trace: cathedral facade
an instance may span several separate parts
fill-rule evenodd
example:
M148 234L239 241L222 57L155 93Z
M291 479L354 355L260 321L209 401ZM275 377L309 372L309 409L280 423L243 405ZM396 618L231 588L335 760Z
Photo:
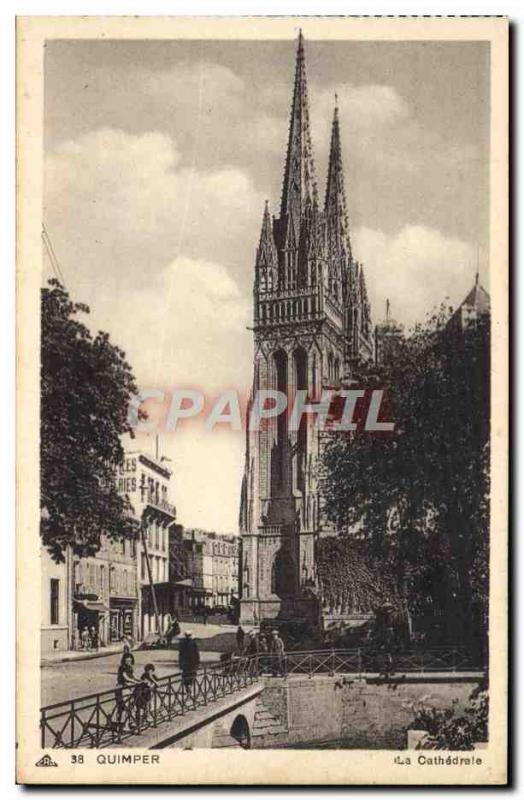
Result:
M289 133L279 214L273 217L266 202L255 263L253 294L254 369L252 399L260 389L277 389L287 395L291 405L297 390L306 390L309 401L319 401L324 388L338 388L342 379L350 376L354 362L374 359L374 343L363 267L353 258L346 204L338 108L335 97L326 192L322 203L318 193L310 132L304 42L299 33ZM315 474L323 436L315 427L312 415L304 415L297 430L292 430L285 412L247 434L239 526L242 535L241 594L241 620L246 623L257 623L267 619L305 618L311 615L316 580L315 555L318 537L335 533L323 528L321 506Z

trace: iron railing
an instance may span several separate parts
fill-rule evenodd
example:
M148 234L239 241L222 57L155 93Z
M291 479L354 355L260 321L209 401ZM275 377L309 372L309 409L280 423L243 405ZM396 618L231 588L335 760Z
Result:
M161 724L253 684L258 678L257 659L243 658L229 664L219 663L208 664L199 669L190 680L185 680L180 672L160 678L156 687L152 689L142 683L131 687L113 689L46 706L41 709L40 727L42 748L101 747L115 745L150 728L154 728Z
M190 681L185 680L180 672L159 679L156 688L150 689L143 684L127 688L117 688L42 707L40 723L42 748L101 747L115 745L148 729L169 721L251 685L262 675L284 676L298 674L312 677L316 674L352 674L383 677L405 673L479 671L483 668L475 664L464 648L435 648L424 652L408 651L390 653L383 650L362 649L292 651L281 656L263 653L205 665L196 672Z
M320 651L294 651L287 653L284 659L286 673L300 673L312 675L318 672L370 674L410 673L477 671L484 669L472 657L466 648L454 647L444 647L432 648L425 651L389 651L385 649L364 648L351 649L336 649Z

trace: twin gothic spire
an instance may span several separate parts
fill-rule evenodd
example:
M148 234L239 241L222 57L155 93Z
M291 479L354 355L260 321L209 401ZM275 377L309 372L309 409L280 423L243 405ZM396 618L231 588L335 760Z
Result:
M303 39L302 32L299 32L293 97L289 130L289 136L281 205L281 217L292 217L296 226L307 207L316 201L317 191L309 122L309 110Z
M331 141L324 211L327 229L328 243L339 252L344 252L347 258L351 260L351 250L343 170L338 109L338 103L335 95L335 106L332 127Z
M351 250L341 148L338 102L335 95L335 103L324 211L319 215L317 186L311 139L303 36L300 30L298 41L294 86L281 202L280 217L276 222L274 231L266 201L259 247L257 255L257 264L263 250L265 254L264 260L267 266L273 266L276 258L275 234L279 247L291 248L299 245L305 222L318 221L319 216L323 217L329 250L346 260L348 265L351 261ZM313 234L314 225L309 224L309 233ZM271 251L271 265L267 257ZM315 233L318 239L318 228Z
M272 220L266 200L257 255L257 285L262 292L310 285L323 279L326 290L336 303L358 305L358 316L369 318L369 308L363 270L352 257L343 168L338 101L336 94L332 128L324 209L319 209L310 127L303 34L299 32L288 142L279 218Z

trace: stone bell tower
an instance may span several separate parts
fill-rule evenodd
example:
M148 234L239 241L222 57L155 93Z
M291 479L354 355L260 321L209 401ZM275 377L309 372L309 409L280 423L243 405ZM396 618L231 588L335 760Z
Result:
M303 36L299 33L288 143L279 217L272 217L266 201L256 256L253 294L254 308L254 372L251 403L260 389L278 389L289 397L290 408L297 390L306 390L309 401L318 401L325 386L337 386L357 358L371 359L374 352L363 268L352 259L344 185L338 109L335 105L332 129L329 168L324 207L319 206L311 139ZM297 431L290 428L288 413L263 422L260 430L247 431L240 515L242 540L241 589L241 619L248 624L268 619L306 618L311 612L311 590L315 585L315 543L321 531L318 490L315 477L320 441L312 416L303 416Z

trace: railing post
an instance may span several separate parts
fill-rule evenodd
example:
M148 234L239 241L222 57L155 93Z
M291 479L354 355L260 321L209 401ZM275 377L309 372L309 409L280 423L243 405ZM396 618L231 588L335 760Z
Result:
M45 712L41 710L41 719L40 723L41 727L41 748L44 749L45 747L45 738L46 740L45 731L46 726L45 721Z
M95 739L97 747L99 746L101 737L100 728L100 696L98 695L96 699L96 713L95 711L96 728ZM72 741L73 746L75 741Z
M357 650L357 665L359 680L361 679L362 673L362 655L360 646Z
M203 682L204 686L203 695L204 705L207 705L207 669L206 665L204 665L203 672Z
M308 659L309 665L309 678L312 678L313 674L312 663L312 657L313 659L312 653L309 653Z
M181 705L181 712L183 716L185 714L186 698L186 687L185 687L182 679L180 679L180 683Z
M333 676L335 671L335 651L333 647L331 650L331 663L330 676Z
M168 705L168 719L172 718L173 699L172 682L172 678L173 677L169 676L166 688L167 689Z
M75 711L75 702L74 699L71 703L70 711L71 717L71 746L74 746L74 733Z
M454 647L452 650L452 672L455 672L456 670L457 659L456 658L456 650Z
M153 688L153 727L157 727L158 702L158 692L156 688Z

